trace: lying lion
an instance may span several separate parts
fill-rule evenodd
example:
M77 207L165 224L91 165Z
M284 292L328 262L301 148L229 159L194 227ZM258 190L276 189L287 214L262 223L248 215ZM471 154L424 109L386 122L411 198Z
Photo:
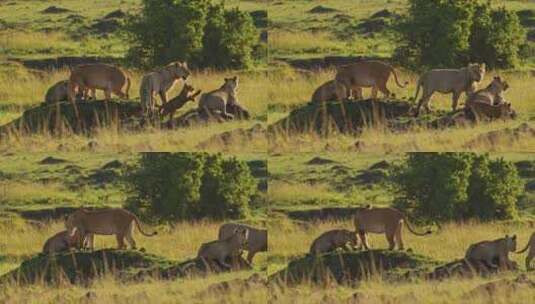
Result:
M482 263L488 267L492 268L513 269L515 266L508 256L509 252L514 252L516 249L516 234L511 237L507 235L503 238L491 241L483 241L470 245L465 254L465 259L473 263ZM493 263L497 259L498 264Z
M348 244L350 250L358 245L358 240L355 232L344 229L337 229L329 231L322 234L316 239L313 242L311 246L309 251L311 255L317 255L335 250L339 248L347 249Z
M422 97L419 101L414 115L418 116L422 105L428 112L430 111L429 104L431 98L434 92L439 92L444 94L448 94L452 93L452 108L455 112L460 97L463 92L470 94L475 91L476 83L481 81L484 77L485 73L485 63L481 64L470 64L466 67L459 69L434 69L422 74L418 82L414 100L417 100L421 87L423 92Z
M199 112L204 112L208 114L219 114L226 119L233 119L234 117L232 114L228 113L226 108L228 104L234 103L238 103L237 99L238 77L237 76L230 78L224 78L224 84L218 89L201 95L198 108Z
M519 251L515 252L516 253L522 253L529 249L528 254L526 257L525 261L526 269L529 270L534 270L531 266L531 262L535 257L535 231L530 237L528 243L527 243L525 248Z
M231 236L222 240L218 240L202 244L198 251L197 258L201 258L206 265L208 260L218 262L222 266L230 269L233 267L225 262L227 258L239 256L246 247L249 233L248 229L240 226L235 228Z
M475 102L479 102L486 103L490 105L497 105L505 102L503 94L509 87L508 83L502 80L501 76L495 76L490 84L486 88L479 90L474 93L469 95L466 101L466 105Z
M409 223L406 216L398 210L390 207L384 208L377 208L368 206L359 210L354 217L354 223L356 231L359 233L362 245L366 249L370 249L366 239L366 233L385 233L389 246L389 250L394 250L397 241L398 249L403 251L404 247L401 231L402 232L403 223L405 223L409 231L418 236L424 236L432 232L429 230L423 233L416 232Z
M136 243L132 236L133 231L135 226L144 236L154 236L158 232L148 233L143 231L138 218L133 213L121 208L110 208L92 211L81 208L76 211L67 218L65 225L70 236L74 236L77 231L82 235L90 234L93 235L97 234L104 235L116 235L119 250L126 248L124 241L125 237L133 249L136 249ZM92 235L89 239L89 248L93 249L94 245Z

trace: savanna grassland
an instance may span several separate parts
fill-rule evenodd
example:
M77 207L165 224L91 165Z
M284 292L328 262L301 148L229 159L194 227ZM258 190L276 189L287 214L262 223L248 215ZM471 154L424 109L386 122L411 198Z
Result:
M139 154L95 153L56 153L52 155L44 153L29 153L13 155L3 155L0 164L0 276L18 267L22 261L35 257L41 250L46 239L65 228L61 208L94 207L122 207L129 193L125 179L126 173L138 162ZM243 294L230 292L223 296L207 289L211 284L248 277L256 273L264 276L267 265L267 254L261 252L255 257L252 270L170 281L153 279L139 283L125 283L108 276L96 280L89 286L65 284L53 287L44 283L25 287L4 284L0 290L0 303L79 303L90 290L97 295L99 303L144 303L148 301L161 303L204 302L210 303L223 300L230 302L239 302L242 296L250 298L252 303L265 303L268 291L256 288ZM165 224L145 223L146 230L159 231L157 236L149 238L136 233L134 237L140 247L150 253L174 261L184 261L195 257L200 244L217 238L218 227L224 222L213 220L191 220ZM114 236L100 236L95 239L95 248L113 248L117 245ZM264 226L265 212L255 209L247 220L250 225ZM262 156L253 154L242 154L235 157L244 161L263 160Z
M44 69L34 65L27 67L26 62L64 57L90 57L105 58L120 62L125 55L129 47L126 35L121 26L125 17L105 18L107 14L119 10L126 14L134 14L140 10L141 1L55 1L52 6L66 10L53 13L43 13L52 3L44 1L7 1L0 6L0 81L0 125L5 124L20 116L26 110L42 103L47 89L56 82L68 78L69 72L68 68L52 69ZM252 116L250 120L188 127L175 130L147 129L142 132L118 131L113 128L101 128L88 137L71 134L62 138L48 134L16 136L8 140L3 138L0 147L3 151L11 150L38 151L56 151L59 147L69 150L79 150L92 141L98 142L98 151L184 151L199 150L198 144L214 135L227 131L242 128L247 129L256 124L264 124L267 118L267 105L269 101L265 90L258 89L268 82L265 70L265 63L258 62L251 71L213 71L205 70L195 71L188 81L196 88L206 92L214 90L221 86L225 77L240 76L240 83L238 97L240 103L249 110ZM261 1L226 1L227 7L238 7L244 11L266 10ZM126 69L132 80L130 96L134 101L139 101L139 86L140 80L145 71ZM247 151L256 152L266 151L267 144L265 140L257 139L247 145ZM243 147L232 147L215 146L205 149L241 151ZM194 103L190 103L176 113L175 117L197 107ZM168 94L171 98L179 93L182 85L178 84ZM97 92L97 98L103 98L102 92Z
M279 68L270 73L271 81L279 84L276 91L270 93L269 123L273 123L287 116L293 110L304 106L309 102L315 89L325 82L334 78L335 70L311 68L327 56L360 56L389 61L397 44L398 37L392 28L396 14L405 14L408 1L391 1L369 0L358 1L330 0L326 1L273 1L269 7L270 29L270 58ZM534 151L535 145L532 136L526 136L519 140L513 140L508 136L497 136L492 140L479 140L479 136L485 137L489 132L516 128L524 123L532 124L535 115L534 96L530 88L534 80L534 58L526 57L515 70L500 70L488 71L480 87L486 86L495 74L504 77L511 87L505 94L518 114L517 120L491 122L476 125L438 129L423 127L412 128L407 132L399 132L379 126L364 127L360 135L338 134L326 137L310 132L289 135L282 131L270 137L269 150L274 153L292 152L349 151L354 150L357 142L359 152L434 151ZM388 86L398 100L413 102L419 73L396 67L400 80L410 82L405 88L399 88L390 77ZM502 6L515 11L534 11L535 3L528 1L493 1L493 6ZM451 111L451 96L435 93L430 102L434 110ZM520 20L530 34L534 32L533 23L529 17ZM371 17L385 9L394 17ZM364 89L364 98L371 96L371 89ZM464 94L460 100L462 105Z
M272 213L270 225L270 248L268 274L272 275L285 268L289 262L306 256L314 239L324 232L333 229L355 230L351 217L322 219L313 210L335 207L343 208L363 206L369 204L376 206L390 206L395 196L389 182L389 171L404 158L403 154L378 155L371 153L350 154L346 153L303 153L298 155L281 154L270 157L270 169L269 196ZM459 303L465 300L475 303L488 303L489 298L480 294L466 295L472 290L482 284L502 279L510 279L519 275L512 272L489 277L459 278L437 281L415 280L404 282L391 282L378 275L358 282L358 286L305 283L290 287L276 287L270 295L274 301L282 303L337 303L349 301L355 293L367 296L369 303L395 303L399 302L426 303ZM527 185L518 203L520 216L518 220L485 222L473 221L444 223L440 228L430 226L433 234L423 237L413 235L404 228L403 239L407 248L414 253L433 258L441 263L447 263L463 257L469 245L487 239L494 239L515 233L519 239L517 248L523 248L534 229L534 193ZM490 158L501 158L515 163L523 184L533 183L533 175L524 169L522 164L533 163L535 159L532 154L520 153L495 153ZM533 289L525 288L513 294L500 290L495 293L492 299L495 303L524 303L534 297ZM388 244L383 234L367 234L371 248L387 248ZM520 265L520 269L524 271L524 255L510 254L511 258ZM425 227L416 224L417 231L423 231ZM527 272L529 279L535 279L533 272Z

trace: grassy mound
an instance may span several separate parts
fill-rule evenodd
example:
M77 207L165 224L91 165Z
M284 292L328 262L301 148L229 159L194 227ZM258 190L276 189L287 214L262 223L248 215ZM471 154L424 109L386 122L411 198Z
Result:
M127 250L103 249L90 252L68 252L50 256L41 254L23 262L20 267L0 277L0 283L15 282L21 284L45 283L56 284L66 281L75 284L86 284L96 278L106 275L112 275L118 279L129 280L141 280L147 277L155 277L163 279L170 279L187 276L229 271L213 262L208 263L195 259L183 262L178 262L154 255L139 251ZM234 261L226 261L233 265L233 271L249 267L241 258Z
M370 250L357 252L331 253L317 257L309 255L289 263L287 268L279 272L274 274L269 278L270 282L289 284L296 284L304 282L327 283L334 280L338 283L347 284L351 284L376 274L388 274L397 275L401 271L409 272L426 269L438 263L426 257L410 253L397 251L379 250Z
M337 132L346 133L358 133L365 127L369 126L384 125L389 120L402 116L408 115L411 108L410 104L406 102L394 101L382 101L367 99L369 100L320 103L310 103L291 112L289 116L271 125L268 129L269 134L275 134L279 132L300 133L304 133L313 132L324 135Z
M139 102L130 101L126 102L108 101L110 102L98 101L85 101L76 103L76 108L70 103L66 102L54 104L42 104L31 109L26 110L21 117L5 125L0 127L0 135L4 135L12 133L21 134L30 134L44 132L60 135L67 132L71 132L82 133L91 131L97 128L113 125L122 126L128 118L132 117L140 113L141 110Z

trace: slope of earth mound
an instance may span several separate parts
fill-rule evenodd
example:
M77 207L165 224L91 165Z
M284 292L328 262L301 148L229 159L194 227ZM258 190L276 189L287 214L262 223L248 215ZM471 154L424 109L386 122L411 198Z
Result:
M287 268L279 272L272 275L269 279L270 282L275 283L296 284L304 282L325 283L333 281L344 284L352 284L376 274L388 274L395 275L401 271L407 273L420 270L421 271L428 269L437 264L437 262L426 257L406 252L382 250L368 250L370 251L331 253L317 257L309 255L293 261L289 263Z
M141 109L139 102L95 101L85 101L83 102L77 102L75 107L70 103L43 104L25 111L22 116L7 124L0 127L0 137L10 133L21 134L31 134L43 132L60 135L64 133L73 131L77 133L82 133L91 131L97 128L109 126L113 124L120 126L124 123L126 119L136 115L140 113Z
M289 116L269 126L268 131L271 135L278 132L301 133L315 132L323 135L340 132L343 133L359 133L365 126L372 126L383 124L387 121L404 115L408 115L411 108L410 104L406 102L392 101L381 101L368 99L370 100L321 103L311 103L292 111Z
M358 134L365 128L374 127L384 127L394 131L407 131L416 127L421 127L433 129L442 129L457 126L462 127L476 123L476 120L472 113L463 109L448 112L444 111L437 111L414 118L411 102L399 100L386 100L366 99L368 100L318 103L310 103L292 111L288 116L274 123L267 128L270 136L282 134L316 133L322 135L327 135L339 133ZM498 119L514 119L514 115L508 113Z
M155 277L166 279L195 275L204 275L210 273L216 273L229 270L221 267L215 263L205 263L201 260L195 259L183 262L177 262L158 256L139 251L129 250L104 249L90 252L68 252L50 256L41 254L23 262L18 268L0 277L0 284L11 282L15 282L19 284L31 284L38 283L57 284L63 282L69 282L73 284L87 284L92 280L105 275L112 275L116 278L123 280L141 280L147 277ZM232 270L236 270L248 268L246 262L241 259L229 261L233 266Z

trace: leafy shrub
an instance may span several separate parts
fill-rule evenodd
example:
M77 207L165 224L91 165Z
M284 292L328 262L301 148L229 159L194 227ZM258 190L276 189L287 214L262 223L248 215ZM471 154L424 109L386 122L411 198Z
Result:
M199 67L234 68L246 67L251 64L253 49L258 39L251 16L236 9L226 10L222 4L213 5L210 0L142 0L143 5L140 15L130 16L125 29L131 42L131 46L127 54L127 61L133 65L145 68L164 65L172 61L181 60Z
M471 218L477 218L483 220L513 218L517 216L516 204L521 191L521 183L514 165L501 159L492 160L486 155L477 156L470 153L414 153L409 155L405 162L393 170L392 175L393 184L396 192L395 206L410 213L415 217L427 220L438 220L442 221Z
M435 67L449 67L464 66L470 62L484 62L491 68L504 68L513 67L517 64L520 47L525 41L525 34L517 15L503 8L493 9L488 1L460 0L410 0L408 13L396 27L401 36L401 43L394 53L394 60L408 67L415 68L420 66Z
M207 217L220 219L245 217L249 215L249 203L252 197L256 192L256 183L250 172L249 167L244 163L233 158L225 160L220 154L212 155L201 153L147 153L142 155L138 167L133 170L128 179L131 186L131 194L125 207L149 218L170 220Z

